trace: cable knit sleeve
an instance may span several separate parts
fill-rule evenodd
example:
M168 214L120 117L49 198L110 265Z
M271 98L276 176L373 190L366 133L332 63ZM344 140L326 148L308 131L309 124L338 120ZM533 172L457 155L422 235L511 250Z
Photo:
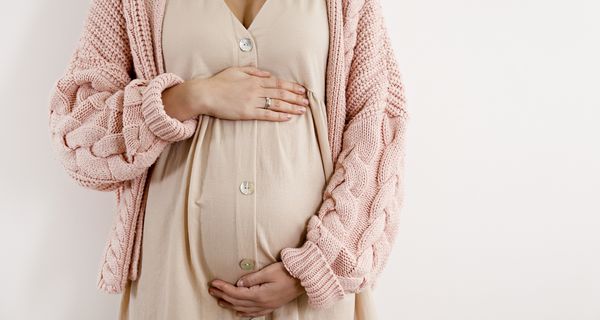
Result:
M315 308L328 308L347 293L357 293L369 285L373 287L378 276L385 266L397 233L400 209L403 197L402 176L404 164L404 134L408 116L405 107L404 89L401 82L399 70L385 25L378 0L366 0L359 10L353 51L346 85L347 123L343 133L341 151L336 161L334 171L324 191L323 202L317 213L308 220L306 241L300 248L284 248L281 252L281 259L287 271L294 277L299 279L306 291L310 305Z
M161 94L166 89L184 81L174 73L162 73L150 79L133 79L134 72L132 55L126 23L123 12L123 2L119 0L92 0L79 41L64 73L54 84L49 101L49 128L54 149L68 173L80 186L102 191L111 191L116 189L125 181L133 179L141 174L152 165L168 143L185 139L193 135L197 122L196 118L180 121L165 114Z

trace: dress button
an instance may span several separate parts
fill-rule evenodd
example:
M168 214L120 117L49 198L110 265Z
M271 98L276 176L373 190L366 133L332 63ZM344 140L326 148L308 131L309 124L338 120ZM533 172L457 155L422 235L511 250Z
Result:
M251 39L247 38L242 38L239 42L239 46L242 51L245 52L251 51L253 46L252 43Z
M248 271L253 269L255 264L254 261L254 260L246 258L245 258L240 261L240 265L241 269Z
M253 193L254 191L254 183L251 181L243 181L240 185L239 187L242 194L243 193L245 195L249 195Z

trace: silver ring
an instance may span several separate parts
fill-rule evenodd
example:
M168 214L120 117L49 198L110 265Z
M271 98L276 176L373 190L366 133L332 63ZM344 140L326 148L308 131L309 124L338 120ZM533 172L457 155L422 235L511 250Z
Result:
M272 101L270 97L265 97L265 104L263 108L265 109L269 109L271 107Z

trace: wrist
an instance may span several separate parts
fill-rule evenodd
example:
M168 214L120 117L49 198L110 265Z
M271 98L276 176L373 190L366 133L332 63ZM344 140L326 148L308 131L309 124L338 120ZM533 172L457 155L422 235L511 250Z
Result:
M182 122L186 120L190 119L196 116L196 115L192 108L190 108L186 100L185 89L183 83L170 87L161 92L161 97L165 112L169 116L178 120Z
M191 94L187 96L194 100L190 102L192 108L196 114L207 115L213 116L213 111L211 107L213 104L210 99L212 90L209 88L209 84L208 79L202 78L196 78L188 83L190 86L188 90L191 90Z
M287 269L286 269L284 264L280 261L278 261L278 262L286 274L293 280L295 285L294 287L296 291L296 297L306 293L304 286L302 286L301 281L301 280L291 275Z
M299 279L293 278L297 280L296 285L297 292L297 296L299 296L306 293L305 287L301 285L301 281Z

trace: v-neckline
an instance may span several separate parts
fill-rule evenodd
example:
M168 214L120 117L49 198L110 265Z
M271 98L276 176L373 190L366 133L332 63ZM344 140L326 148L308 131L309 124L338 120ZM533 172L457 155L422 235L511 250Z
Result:
M265 1L261 6L259 10L256 14L247 28L244 25L242 21L240 21L230 8L228 4L223 0L218 0L229 14L236 22L242 28L247 31L250 31L255 24L258 19L261 15L265 8L271 0L265 0Z

